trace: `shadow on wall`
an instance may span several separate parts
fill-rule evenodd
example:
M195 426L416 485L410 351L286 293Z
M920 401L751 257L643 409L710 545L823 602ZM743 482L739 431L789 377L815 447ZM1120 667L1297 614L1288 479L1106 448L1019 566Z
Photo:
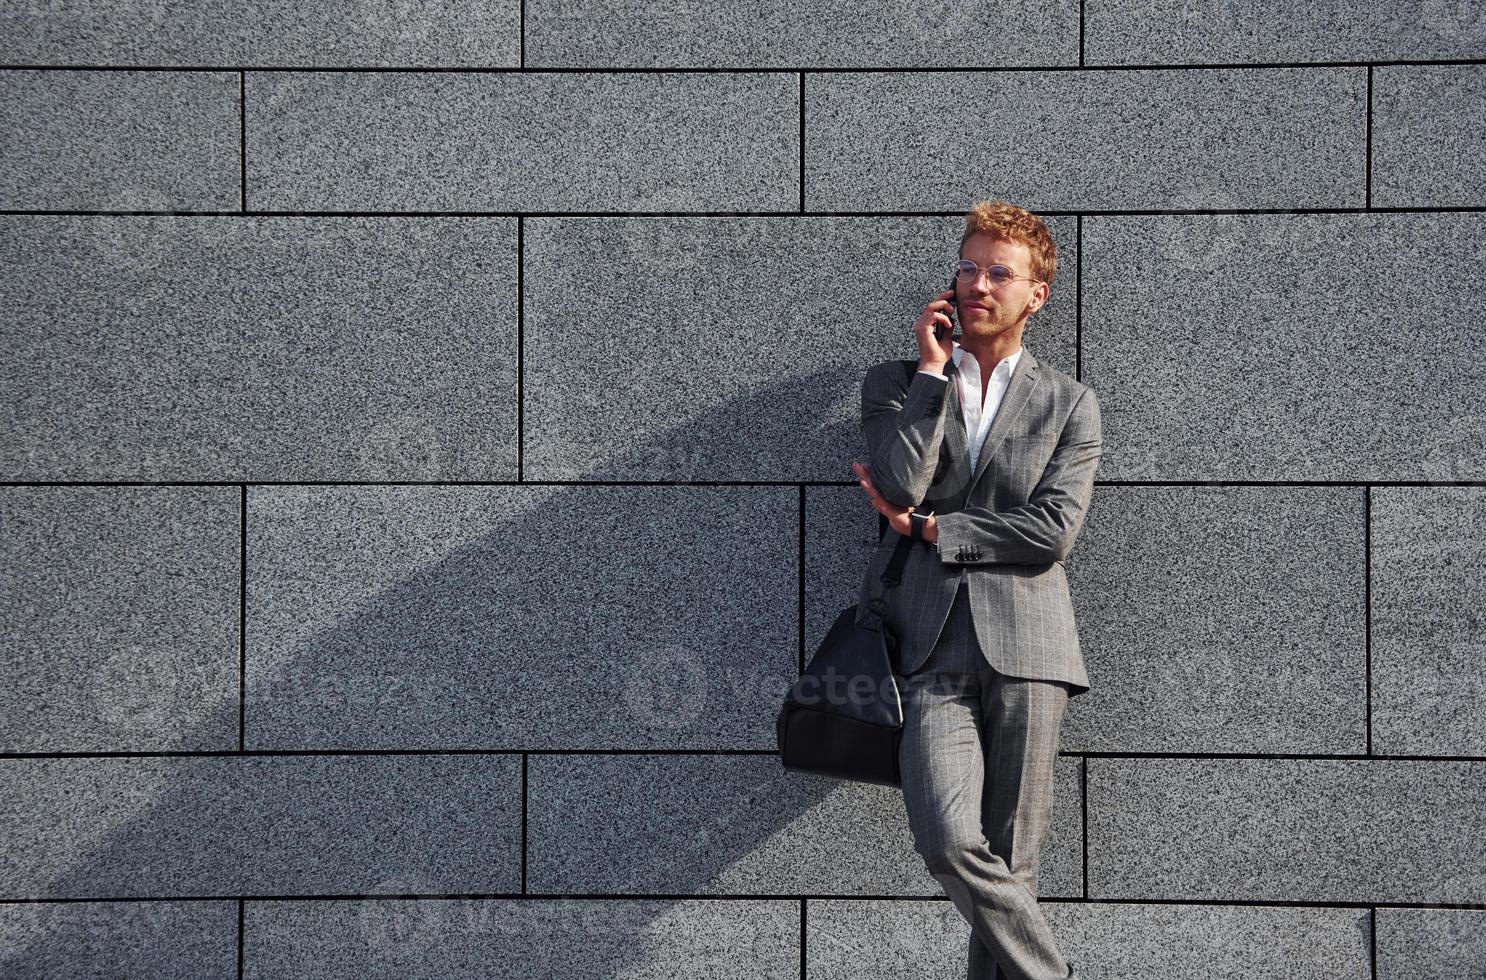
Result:
M898 791L784 772L773 755L583 755L584 750L738 749L773 752L775 711L798 671L797 487L502 486L498 487L249 487L246 746L251 750L329 750L325 754L23 760L15 795L49 812L10 815L23 829L3 898L83 898L520 894L522 816L526 816L528 899L436 902L316 901L286 911L270 900L247 905L245 959L249 974L316 975L331 961L359 975L402 975L431 956L451 975L623 975L665 943L705 940L695 917L731 916L716 938L718 967L745 955L735 942L756 916L645 895L818 893L832 870L866 890L938 895L907 838ZM587 471L584 479L710 479L746 453L758 472L794 480L847 471L861 438L853 407L866 365L842 365L780 382L711 410ZM813 650L838 608L854 601L878 523L862 496L860 552L823 559L850 574L807 602L806 652ZM82 915L0 960L5 976L48 976L60 956L99 941ZM205 712L180 746L236 745L240 708L234 696ZM522 805L522 756L472 753L336 755L348 750L574 749L529 757L529 799ZM637 895L606 910L541 895ZM654 515L656 493L688 504L679 516ZM152 969L147 942L113 959ZM777 922L790 942L798 940L797 909ZM815 807L835 791L851 794L849 806ZM691 471L655 465L686 452ZM790 945L781 969L793 976L799 953ZM883 826L904 826L902 839L880 839ZM84 813L59 793L88 794ZM181 926L160 904L159 929ZM639 677L647 656L667 669ZM507 512L512 496L531 496L524 509ZM756 928L773 935L763 907Z

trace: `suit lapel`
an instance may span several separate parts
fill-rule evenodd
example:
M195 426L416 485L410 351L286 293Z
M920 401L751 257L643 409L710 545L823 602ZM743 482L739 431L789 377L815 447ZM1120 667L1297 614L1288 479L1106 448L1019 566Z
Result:
M1038 380L1038 363L1029 350L1023 345L1022 352L977 458L975 470L968 482L966 500L988 465L989 461L1015 421L1021 415ZM965 426L962 419L959 426L962 441ZM968 454L964 454L964 465L968 467Z
M960 380L957 367L952 360L946 366L946 374L949 379L949 395L951 402L950 423L946 426L945 439L945 446L950 455L951 464L955 469L955 478L951 485L958 487L968 487L971 475L970 470L966 426L960 392Z

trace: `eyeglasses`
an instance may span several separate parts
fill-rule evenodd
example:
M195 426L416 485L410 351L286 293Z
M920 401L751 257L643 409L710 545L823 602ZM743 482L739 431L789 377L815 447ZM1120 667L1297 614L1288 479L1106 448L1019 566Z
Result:
M983 270L973 260L961 259L954 265L955 275L960 283L971 283L978 277L981 271L985 271L991 283L995 286L999 286L1015 280L1026 279L1036 282L1043 281L1032 277L1018 276L1007 266L1000 264L994 264Z

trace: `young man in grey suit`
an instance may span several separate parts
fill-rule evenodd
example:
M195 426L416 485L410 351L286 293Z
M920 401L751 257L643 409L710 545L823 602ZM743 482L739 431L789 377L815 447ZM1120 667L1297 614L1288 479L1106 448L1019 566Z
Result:
M1060 980L1082 976L1061 954L1036 900L1040 850L1052 814L1055 762L1066 701L1089 690L1063 564L1084 522L1102 449L1101 415L1093 389L1035 357L1021 343L1027 319L1046 303L1056 268L1056 248L1042 220L1005 202L981 202L967 215L955 285L930 302L913 327L920 357L911 375L898 360L871 367L863 384L861 411L870 460L852 465L860 484L890 526L863 578L860 609L881 592L880 574L902 536L915 538L901 582L885 595L889 614L899 632L906 719L900 757L905 803L916 851L970 925L969 980ZM956 294L963 337L955 343L947 307Z

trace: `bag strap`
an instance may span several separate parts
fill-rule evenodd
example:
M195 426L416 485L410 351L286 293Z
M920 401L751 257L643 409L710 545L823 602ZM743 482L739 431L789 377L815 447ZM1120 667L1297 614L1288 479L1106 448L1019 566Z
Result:
M883 592L897 585L901 580L903 570L906 565L907 558L914 541L911 537L903 537L896 546L892 557L881 576L881 580L885 586Z

